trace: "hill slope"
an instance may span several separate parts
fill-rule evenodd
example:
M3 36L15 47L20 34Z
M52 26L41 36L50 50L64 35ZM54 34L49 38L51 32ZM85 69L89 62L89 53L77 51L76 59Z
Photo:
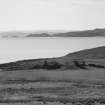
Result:
M77 52L71 53L65 56L65 57L72 58L78 58L87 59L85 58L90 59L105 59L105 46L101 46L103 47L100 47L89 49L82 50Z
M5 70L29 70L36 69L36 70L40 69L53 70L57 70L57 69L61 70L64 69L62 70L71 69L80 69L78 68L84 69L88 69L90 67L105 68L105 46L101 47L99 47L91 49L88 49L72 53L62 57L57 58L53 58L39 59L26 60L14 62L2 64L0 64L0 69Z

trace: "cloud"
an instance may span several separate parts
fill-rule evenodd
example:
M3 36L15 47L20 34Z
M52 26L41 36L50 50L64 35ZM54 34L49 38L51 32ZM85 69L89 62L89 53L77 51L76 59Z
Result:
M33 1L36 2L38 6L39 4L41 8L42 7L43 9L43 7L54 8L59 8L57 9L61 8L59 9L68 8L72 8L73 7L74 8L79 6L79 7L83 6L83 7L87 6L86 7L92 6L94 9L94 7L98 7L102 8L105 7L105 0L37 0Z
M72 2L76 4L80 4L89 5L100 5L101 3L101 5L105 4L105 0L69 0Z
M69 3L78 4L95 4L93 5L97 4L101 5L99 4L105 4L105 0L37 0L44 3L60 3L58 4L64 3L64 4L68 3L71 4Z
M22 30L31 29L71 29L83 29L88 27L105 26L105 21L104 23L105 14L104 16L105 10L105 0L8 0L10 1L4 0L0 0L0 28L1 30L10 29L14 30L17 29L17 30L24 29ZM5 3L6 2L8 3Z

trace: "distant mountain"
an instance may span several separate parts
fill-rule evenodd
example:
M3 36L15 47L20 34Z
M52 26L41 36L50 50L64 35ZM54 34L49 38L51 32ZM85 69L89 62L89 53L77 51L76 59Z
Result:
M20 31L3 31L5 32L0 32L0 36L3 38L17 38L24 37L29 34L31 33Z
M80 31L76 31L64 33L59 33L54 35L54 36L58 37L56 36L63 37L92 37L101 36L105 36L105 29L96 29L92 30Z
M8 31L0 32L0 36L3 38L27 38L31 37L29 38L34 37L51 37L55 34L60 33L64 33L66 32L61 30L61 31L56 30L58 31L53 30L53 31L48 30L50 31Z
M16 31L6 32L1 32L0 35L1 37L6 38L24 38L39 37L96 37L105 36L105 29L93 29L95 30L91 30L79 31L69 31L71 32L67 31L18 31L14 32Z
M70 69L68 70L77 69L89 69L90 67L99 68L104 68L105 70L105 46L101 46L103 47L99 47L90 49L82 50L77 52L71 53L61 57L55 58L51 58L37 59L25 60L14 62L2 64L0 64L0 69L5 71L12 70L12 71L17 70L32 70L36 69L36 70L40 69L53 70L57 70L57 69L61 70L64 69L62 70Z
M51 36L47 33L43 33L35 34L37 33L33 33L26 36L27 37L49 37Z

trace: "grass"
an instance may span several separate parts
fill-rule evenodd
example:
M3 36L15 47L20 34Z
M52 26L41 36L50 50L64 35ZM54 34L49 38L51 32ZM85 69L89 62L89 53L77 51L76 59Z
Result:
M11 80L12 83L14 79L15 80L18 82L20 81L20 80L24 82L29 80L32 81L36 82L39 81L65 81L63 82L68 81L75 80L79 81L77 80L81 81L80 80L84 81L82 80L89 81L104 81L105 79L105 69L96 69L92 70L55 70L57 71L53 70L55 71L39 70L23 70L22 72L18 71L1 71L0 74L0 81L3 82L1 81Z
M84 105L91 105L94 103L101 104L105 104L105 70L103 69L85 70L79 69L81 70L71 70L67 69L69 70L58 70L54 71L40 70L23 70L22 72L18 71L1 71L0 74L0 105L2 105L4 102L4 105L10 105L14 104L19 105L25 104L26 105L37 105L40 103L42 103L42 105L46 105L47 102L49 105L51 104L58 105L69 103L69 104L80 103Z

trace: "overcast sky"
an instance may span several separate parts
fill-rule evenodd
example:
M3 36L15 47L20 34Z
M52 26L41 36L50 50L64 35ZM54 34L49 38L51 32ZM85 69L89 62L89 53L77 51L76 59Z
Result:
M0 0L0 31L9 30L80 30L98 28L104 28L105 26L105 0Z

